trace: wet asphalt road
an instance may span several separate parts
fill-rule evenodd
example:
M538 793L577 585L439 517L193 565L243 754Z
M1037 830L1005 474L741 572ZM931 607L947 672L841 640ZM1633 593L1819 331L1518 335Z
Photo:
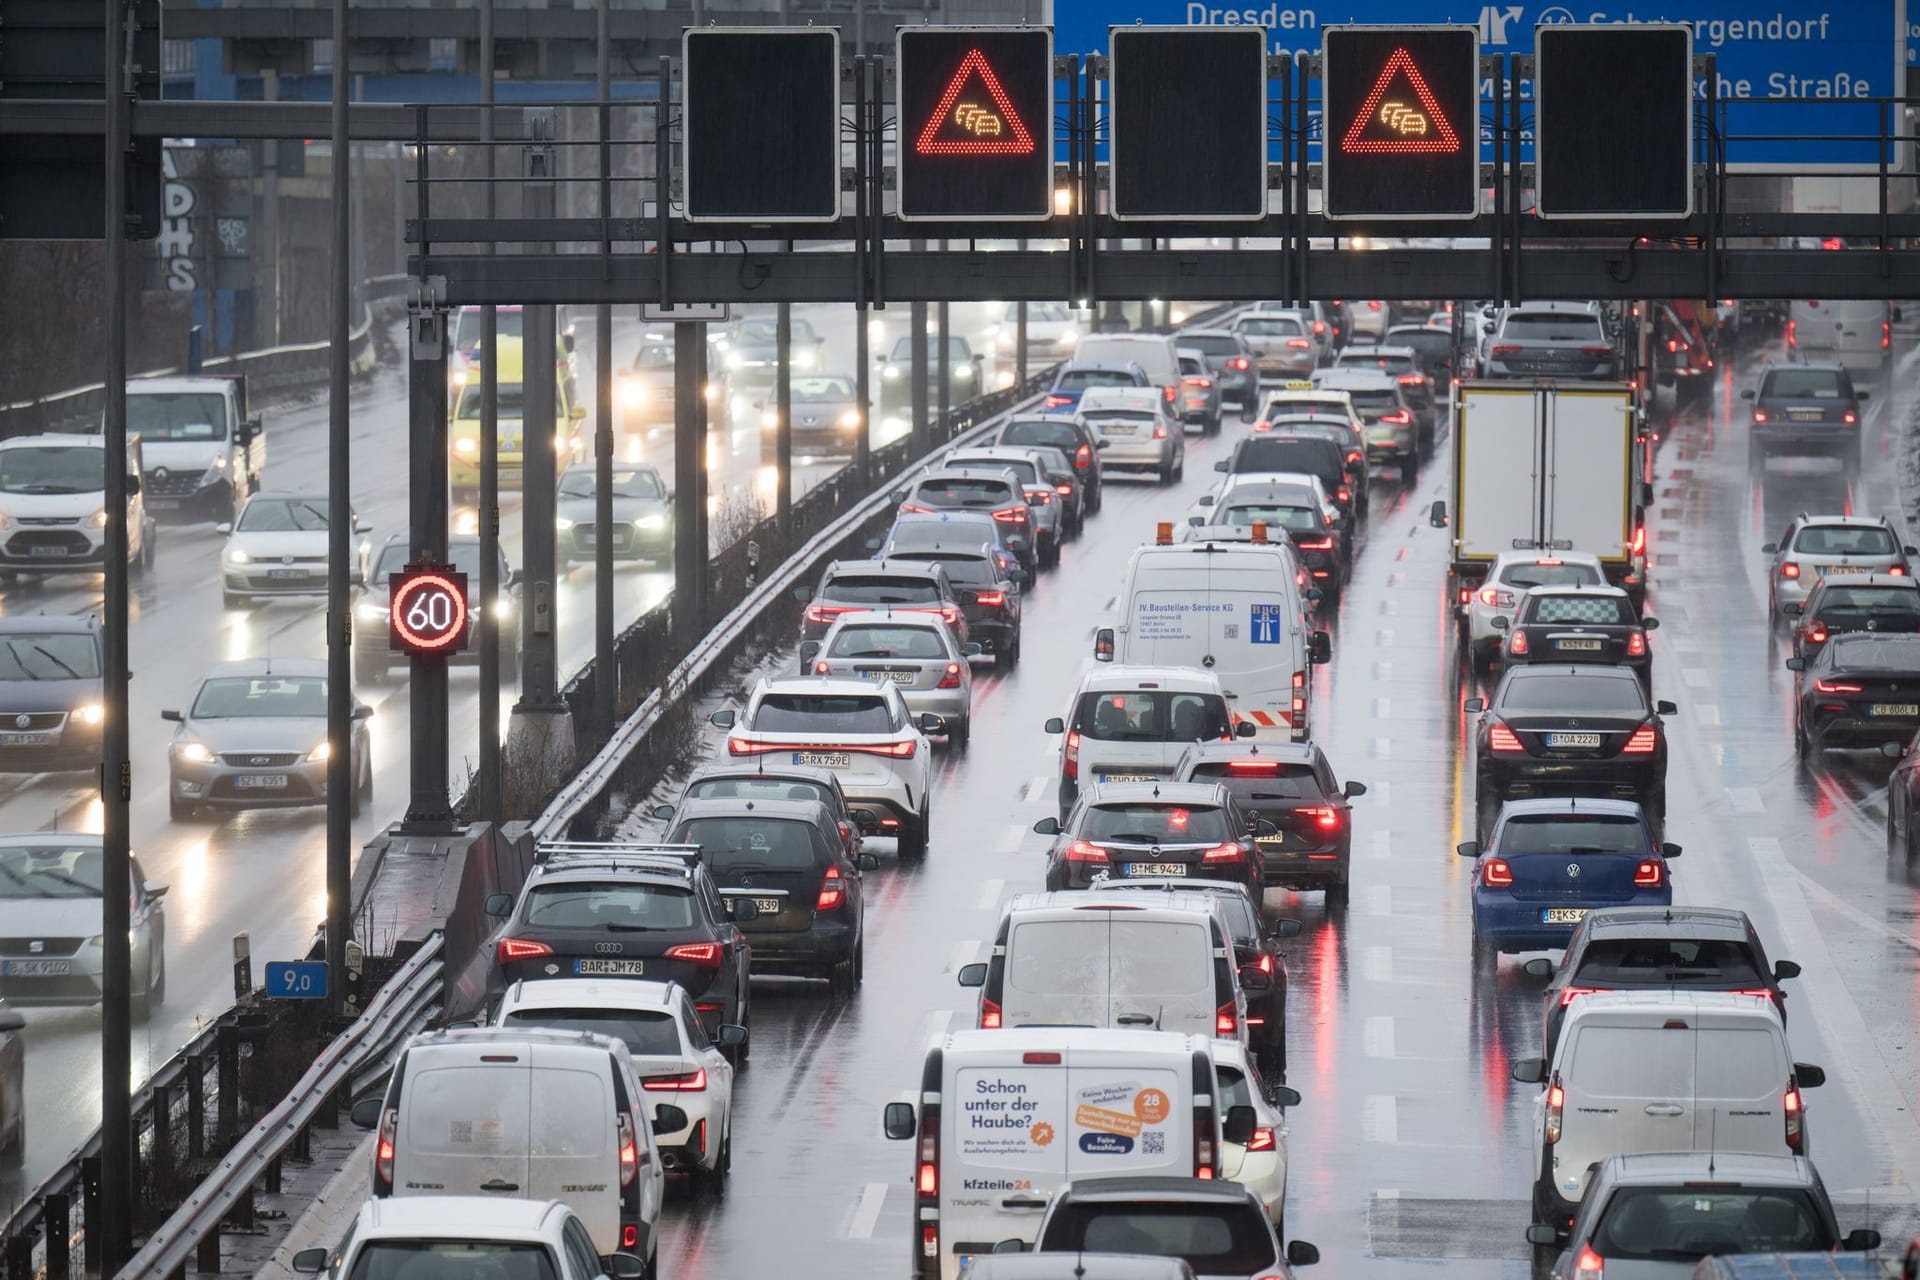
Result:
M233 1002L232 936L249 931L256 983L266 960L303 958L325 913L325 826L320 808L202 815L190 822L172 822L166 808L168 726L158 713L187 704L210 663L260 655L325 657L322 598L312 597L227 610L220 605L218 562L225 541L208 525L161 525L154 570L131 586L132 845L146 877L171 882L166 905L167 1000L151 1019L134 1027L132 1061L135 1086ZM8 1211L99 1125L99 1015L96 1008L27 1008L26 1149L19 1166L0 1168L0 1212ZM351 423L353 495L375 549L407 525L407 394L405 366L388 366L354 391ZM357 690L377 711L371 722L375 798L353 824L354 852L403 814L408 798L408 690L397 666L388 681ZM0 833L60 828L99 831L99 802L90 774L0 775ZM268 488L324 489L328 408L322 400L266 413ZM761 466L759 422L737 418L710 455L718 525L729 502L753 492L771 509L770 472ZM592 656L593 569L581 564L561 573L556 599L561 671L571 674ZM97 574L20 581L0 592L0 612L98 613L102 594ZM464 788L477 749L478 676L472 665L453 667L449 772L456 793ZM620 627L653 606L672 588L671 565L616 564L615 607ZM850 371L855 350L851 307L795 307L826 338L829 373ZM520 564L520 495L502 491L502 542L511 565ZM955 306L952 327L981 347L989 308ZM579 385L591 403L593 337L590 311L579 329ZM840 460L800 459L794 471L798 494L841 466ZM615 355L630 361L641 331L624 318L616 320ZM504 733L518 673L508 672L503 683L501 724ZM898 426L877 423L876 443L893 438ZM381 920L372 921L375 945L386 946ZM904 329L905 312L888 313L891 329ZM671 451L655 463L672 481Z
M1356 805L1352 906L1330 914L1319 894L1274 893L1269 900L1305 925L1290 947L1290 1083L1305 1099L1290 1115L1288 1231L1321 1246L1320 1276L1529 1276L1526 1226L1533 1088L1509 1082L1511 1060L1539 1054L1539 988L1512 956L1477 976L1469 959L1468 862L1452 852L1472 824L1472 796L1462 701L1477 690L1454 654L1444 596L1447 538L1424 518L1447 479L1444 449L1410 491L1376 479L1374 510L1334 630L1334 662L1317 670L1317 731L1338 775L1370 785ZM1799 510L1899 513L1900 437L1909 404L1874 380L1865 468L1854 488L1823 462L1788 460L1750 480L1738 397L1761 357L1752 351L1724 375L1712 408L1674 421L1664 399L1651 538L1656 694L1680 705L1670 721L1669 838L1686 847L1674 873L1677 902L1737 906L1751 913L1772 955L1805 966L1788 990L1794 1057L1826 1066L1829 1084L1809 1097L1810 1148L1849 1228L1873 1221L1896 1249L1917 1226L1910 1176L1920 1169L1920 1076L1911 1047L1920 1033L1920 894L1883 847L1885 764L1878 757L1832 758L1812 772L1797 765L1790 738L1790 677L1765 619L1765 563L1758 550ZM880 1135L882 1104L911 1095L928 1038L974 1019L973 994L955 985L957 968L982 955L1003 901L1041 885L1043 840L1027 827L1053 811L1056 751L1040 724L1062 710L1131 550L1161 518L1179 521L1239 432L1232 422L1221 440L1189 436L1185 482L1171 491L1128 479L1109 485L1106 508L1027 600L1025 659L1014 674L976 676L973 748L938 760L932 850L924 864L869 873L866 985L851 1001L830 999L823 985L766 979L756 985L754 1057L737 1094L732 1186L723 1202L677 1201L661 1257L665 1276L706 1279L787 1272L799 1257L812 1275L900 1277L909 1262L910 1151Z

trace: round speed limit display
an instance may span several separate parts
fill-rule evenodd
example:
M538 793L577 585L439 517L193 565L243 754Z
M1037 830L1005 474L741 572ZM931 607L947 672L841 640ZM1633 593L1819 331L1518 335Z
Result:
M466 575L441 565L410 565L390 577L390 633L392 649L417 656L445 656L464 650L469 616Z

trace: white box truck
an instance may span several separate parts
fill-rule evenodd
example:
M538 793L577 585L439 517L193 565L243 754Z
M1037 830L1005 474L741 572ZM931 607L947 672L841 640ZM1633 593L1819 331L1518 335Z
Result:
M1500 554L1521 550L1589 552L1599 558L1610 579L1639 600L1645 595L1646 537L1645 511L1652 487L1641 479L1644 444L1636 390L1625 384L1525 384L1510 382L1468 382L1459 389L1456 408L1451 512L1445 500L1434 503L1430 519L1434 528L1452 527L1451 590L1461 603Z
M1095 630L1095 659L1148 666L1186 666L1204 670L1219 678L1237 727L1250 724L1256 738L1304 741L1309 737L1312 685L1309 666L1331 660L1328 633L1308 628L1303 593L1307 589L1300 561L1282 531L1275 529L1272 541L1212 540L1172 544L1172 523L1161 522L1155 543L1138 548L1130 558L1117 599L1116 625Z
M1051 1194L1070 1178L1109 1175L1219 1178L1222 1140L1245 1142L1257 1121L1249 1105L1221 1110L1209 1039L1170 1032L1079 1028L1035 1027L950 1032L926 1052L917 1102L897 1101L885 1107L884 1128L888 1138L915 1141L911 1274L920 1280L956 1280L968 1258L991 1252L996 1243L1017 1238L1032 1243Z

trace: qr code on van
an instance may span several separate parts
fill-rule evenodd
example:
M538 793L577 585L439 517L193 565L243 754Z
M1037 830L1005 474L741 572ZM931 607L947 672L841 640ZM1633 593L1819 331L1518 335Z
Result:
M471 1120L451 1120L450 1125L449 1144L471 1144L473 1140L473 1124Z
M1160 1155L1165 1153L1165 1135L1163 1131L1155 1130L1145 1130L1141 1136L1143 1155Z

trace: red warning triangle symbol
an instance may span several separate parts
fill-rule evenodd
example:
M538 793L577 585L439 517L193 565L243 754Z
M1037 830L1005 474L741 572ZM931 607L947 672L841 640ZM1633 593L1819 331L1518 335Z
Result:
M1033 153L1035 142L980 49L969 50L919 135L915 150L922 155L1023 155ZM975 76L986 93L973 92L963 101L962 94Z
M1342 140L1342 150L1350 154L1449 153L1460 150L1460 140L1443 113L1428 84L1405 47L1393 52ZM1403 75L1417 101L1417 105L1405 101L1403 96L1387 99L1397 74Z

